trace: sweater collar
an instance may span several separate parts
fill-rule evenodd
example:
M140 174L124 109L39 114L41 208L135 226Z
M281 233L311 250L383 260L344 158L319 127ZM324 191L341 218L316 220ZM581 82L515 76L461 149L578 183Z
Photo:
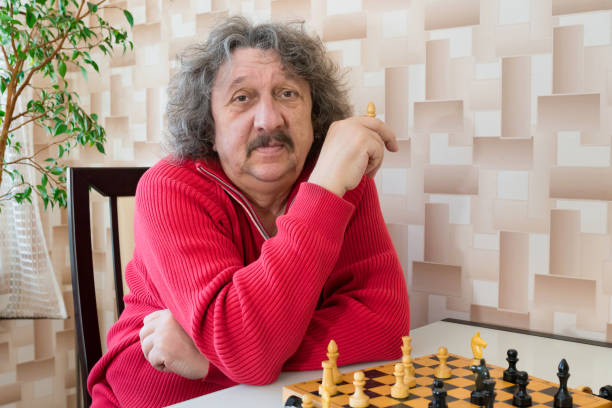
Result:
M232 198L240 204L265 240L270 238L261 221L255 211L252 205L246 197L231 181L223 170L218 158L207 158L203 159L199 159L194 162L196 170L218 185ZM311 158L305 164L301 173L291 189L285 209L285 215L292 205L300 185L302 182L307 181L314 167L316 160Z

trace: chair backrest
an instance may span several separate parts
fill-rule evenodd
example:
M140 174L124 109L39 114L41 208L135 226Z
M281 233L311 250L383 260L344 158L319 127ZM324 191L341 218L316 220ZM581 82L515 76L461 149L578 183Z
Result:
M86 384L87 378L93 366L102 357L102 349L95 291L91 231L89 191L93 189L102 195L109 198L114 280L117 314L120 315L124 308L123 297L123 277L119 241L119 229L117 205L117 197L134 196L139 179L147 169L146 167L120 167L86 168L73 167L68 169L67 185L68 189L68 222L72 285L74 305L74 315L77 344L77 395L79 402L84 402L85 406L91 406L91 398L87 392Z

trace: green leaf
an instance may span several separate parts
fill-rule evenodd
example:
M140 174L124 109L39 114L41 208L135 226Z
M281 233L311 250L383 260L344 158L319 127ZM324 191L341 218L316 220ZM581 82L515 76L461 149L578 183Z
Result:
M30 6L26 6L26 24L31 28L33 27L37 20L35 15L34 14L31 7Z
M44 188L46 186L48 182L48 178L46 174L43 174L41 178L41 184Z
M100 153L105 154L105 152L103 144L99 142L98 143L97 141L96 146L97 149Z
M57 136L66 132L68 129L67 125L64 123L58 123L58 124L55 129L54 135Z
M88 81L87 71L86 71L84 67L80 66L80 69L85 80Z
M93 13L96 13L98 9L98 5L90 2L87 2L88 9Z
M127 20L130 25L130 27L133 27L133 24L134 22L132 14L128 11L127 10L123 10L123 12Z
M58 72L62 78L65 76L66 72L66 64L63 62L65 61L60 60L58 63Z

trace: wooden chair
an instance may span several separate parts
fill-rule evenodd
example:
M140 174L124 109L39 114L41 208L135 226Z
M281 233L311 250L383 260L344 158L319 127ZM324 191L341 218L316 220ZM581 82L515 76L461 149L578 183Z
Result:
M98 318L95 292L90 217L90 201L89 192L92 188L102 195L109 198L111 221L112 253L117 314L120 315L124 308L123 297L123 277L119 241L119 229L117 205L117 197L135 196L137 183L147 167L82 168L74 167L68 169L67 185L68 189L68 217L71 270L77 350L77 396L79 403L89 407L92 401L86 386L87 378L93 366L102 357L102 348Z

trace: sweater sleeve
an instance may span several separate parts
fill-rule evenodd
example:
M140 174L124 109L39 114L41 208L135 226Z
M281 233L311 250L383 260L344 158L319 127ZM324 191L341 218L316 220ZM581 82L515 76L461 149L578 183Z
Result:
M224 210L213 193L194 187L195 181L188 182L177 176L156 173L145 175L137 191L135 221L135 242L146 271L150 288L193 339L197 347L211 362L233 381L249 384L267 384L276 379L285 363L297 350L312 318L324 285L337 262L346 228L354 212L352 204L315 185L303 183L289 212L277 219L278 234L263 244L259 259L245 267L240 249L233 242L227 226L219 226Z
M403 272L382 216L375 186L371 178L363 177L363 193L358 202L355 214L347 228L341 252L336 266L324 288L320 305L315 312L298 351L288 362L285 369L290 370L318 369L325 358L328 343L332 338L336 341L340 353L339 364L343 365L366 361L390 360L401 356L401 336L408 335L410 326L408 294Z

